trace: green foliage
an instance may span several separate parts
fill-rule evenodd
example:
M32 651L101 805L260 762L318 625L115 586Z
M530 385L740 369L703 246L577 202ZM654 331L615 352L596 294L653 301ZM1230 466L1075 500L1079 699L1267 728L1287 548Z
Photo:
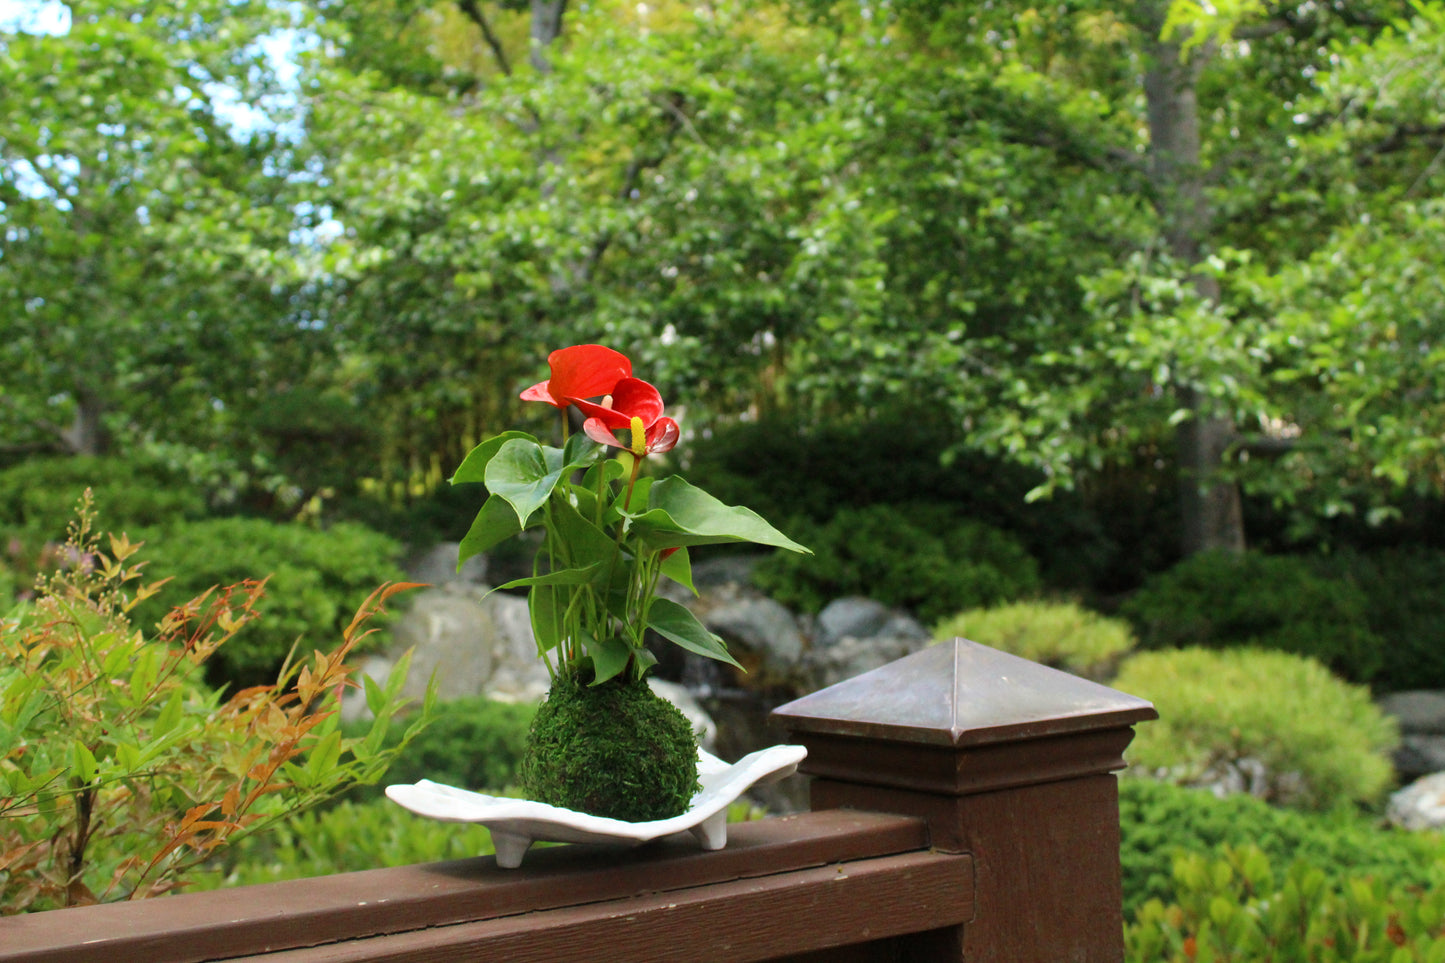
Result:
M1027 601L990 608L972 609L946 619L936 625L933 634L936 639L944 640L960 636L1042 664L1101 681L1110 676L1123 657L1133 649L1135 641L1127 623L1092 612L1075 603Z
M207 592L170 613L153 635L133 628L130 613L156 586L137 586L136 545L112 537L107 555L90 532L86 506L69 542L71 565L46 579L34 604L0 623L0 896L7 913L158 895L184 884L196 868L227 844L333 796L353 783L377 779L406 740L387 750L381 743L398 710L409 660L402 660L383 685L365 679L367 701L375 720L365 732L348 739L338 730L336 701L343 686L357 682L346 661L365 634L365 624L400 587L383 585L365 601L334 647L294 666L275 682L222 699L199 679L205 662L258 615L261 583L249 582ZM412 735L428 720L430 697L407 729Z
M165 610L165 604L203 592L211 586L267 577L267 613L218 654L210 673L212 683L228 682L242 686L270 681L298 641L301 654L317 635L335 635L345 630L355 605L377 584L401 579L399 543L356 524L339 524L323 530L250 518L207 519L155 533L148 576L172 579L161 595L140 610L139 616L157 620Z
M1369 679L1373 689L1384 691L1445 688L1445 625L1445 550L1416 547L1367 551L1344 551L1321 561L1321 568L1335 584L1354 584L1368 600L1366 614L1369 627L1381 640L1379 668Z
M1256 846L1227 847L1219 859L1189 853L1179 858L1175 867L1177 902L1167 907L1157 900L1146 903L1126 930L1127 958L1138 963L1192 963L1197 960L1244 963L1266 960L1286 960L1304 963L1440 963L1445 960L1445 888L1408 889L1368 878L1330 879L1327 868L1304 860L1287 863L1272 860Z
M375 787L360 789L360 795L376 795L383 784L413 783L424 778L467 789L495 792L516 784L516 773L525 749L527 734L536 709L532 705L501 702L478 696L439 703L432 723L414 738ZM382 744L388 747L397 744L404 734L392 730Z
M116 531L136 532L139 528L204 517L207 508L204 496L179 473L148 460L134 458L77 456L30 459L0 472L0 528L22 536L31 551L46 541L62 541L77 503L88 488L94 504Z
M1387 754L1399 741L1394 721L1377 710L1366 689L1343 682L1314 660L1284 652L1248 649L1215 650L1189 649L1140 653L1126 661L1114 683L1118 689L1153 701L1161 718L1142 727L1127 753L1132 766L1156 777L1183 784L1209 782L1242 765L1261 764L1269 775L1257 792L1276 804L1323 810L1353 803L1376 805L1388 789L1394 774Z
M669 818L683 813L700 786L697 775L697 738L685 716L674 705L653 693L645 681L620 677L595 685L586 685L575 671L559 674L535 716L518 776L526 798L586 813L630 821L646 821Z
M859 595L911 610L921 619L929 622L966 608L995 604L1036 593L1040 587L1037 564L1015 537L986 524L958 518L950 506L906 503L840 510L828 523L802 528L802 536L814 549L815 555L801 562L779 553L759 564L754 576L758 585L782 603L815 613L836 597Z
M1223 647L1249 645L1314 657L1353 682L1369 682L1381 664L1383 643L1369 624L1370 602L1353 579L1320 575L1313 561L1302 557L1212 552L1197 554L1148 579L1143 587L1120 608L1133 625L1142 647L1153 649L1184 646Z
M965 448L966 436L945 411L918 411L906 403L858 418L832 416L816 421L798 413L774 412L758 420L721 425L696 442L686 458L688 475L726 501L752 506L766 517L786 518L800 515L822 525L839 511L907 501L927 503L952 514L949 524L968 519L1014 532L1039 563L1043 579L1052 586L1089 590L1137 580L1141 542L1158 529L1157 519L1136 526L1127 517L1149 510L1150 500L1142 496L1139 483L1131 484L1126 497L1110 498L1106 486L1096 486L1087 498L1080 492L1060 493L1052 499L1027 502L1024 496L1043 479L1029 469ZM1119 530L1130 530L1130 551L1123 552ZM907 478L906 492L900 491L899 478Z
M226 850L208 884L246 885L492 854L491 836L484 826L446 822L418 817L383 797L362 802L347 800L327 808L296 814Z
M299 288L288 234L295 223L288 182L291 159L264 121L276 118L281 99L262 39L285 23L282 11L205 0L165 1L138 17L122 4L104 5L72 18L61 33L0 32L0 114L9 119L0 157L5 253L0 262L0 364L6 372L6 402L0 406L0 435L21 450L98 454L111 445L184 435L199 446L230 434L234 412L295 371L284 371L290 342L309 333L289 299ZM237 97L251 110L252 131L237 137L226 119Z
M1167 904L1175 901L1174 858L1183 853L1212 856L1225 847L1260 846L1272 862L1282 866L1298 859L1325 870L1333 886L1353 878L1370 877L1392 886L1425 887L1438 882L1445 869L1445 837L1437 833L1417 833L1381 826L1377 821L1346 809L1312 814L1280 808L1245 794L1219 798L1207 790L1182 787L1147 779L1127 778L1120 779L1121 858L1125 915L1130 917L1151 898Z

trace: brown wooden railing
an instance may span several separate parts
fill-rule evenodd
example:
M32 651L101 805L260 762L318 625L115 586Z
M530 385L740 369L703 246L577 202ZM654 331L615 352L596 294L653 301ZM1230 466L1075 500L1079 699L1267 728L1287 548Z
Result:
M1149 703L963 640L955 639L777 709L774 719L810 752L802 770L811 776L812 812L732 826L726 849L703 853L690 838L666 840L628 851L572 846L535 850L520 870L503 870L489 857L0 918L0 961L148 963L265 959L269 963L597 961L853 963L857 961L1016 961L1023 963L1123 960L1116 772L1136 722L1156 717Z

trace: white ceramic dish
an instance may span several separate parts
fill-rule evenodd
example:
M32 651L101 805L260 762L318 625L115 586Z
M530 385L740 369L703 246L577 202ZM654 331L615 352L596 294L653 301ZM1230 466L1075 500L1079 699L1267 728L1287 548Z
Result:
M726 843L727 807L753 785L776 781L792 774L807 754L803 746L781 745L753 752L731 765L700 749L698 768L701 787L685 813L669 819L645 822L631 822L594 816L533 801L491 796L426 780L386 787L386 796L415 814L445 821L481 823L490 829L499 867L517 868L533 841L622 844L632 846L674 834L690 832L706 850L721 849Z

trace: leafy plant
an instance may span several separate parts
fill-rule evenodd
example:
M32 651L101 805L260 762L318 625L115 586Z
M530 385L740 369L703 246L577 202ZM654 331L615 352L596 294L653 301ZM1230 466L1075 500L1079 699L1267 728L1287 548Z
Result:
M278 822L265 833L254 835L226 850L206 886L252 884L486 855L494 852L489 831L481 825L448 823L416 816L382 797L365 801L346 800L323 809L294 814Z
M405 584L384 585L371 594L345 629L339 646L287 667L274 684L239 691L224 701L200 681L203 665L258 616L265 583L249 581L204 593L167 615L153 635L134 629L130 616L138 603L158 590L156 583L141 585L136 545L114 535L104 553L91 531L88 506L84 506L68 540L72 564L46 579L34 604L0 623L0 890L0 905L11 912L157 895L183 885L195 869L228 843L262 830L280 818L323 801L355 782L376 779L399 749L381 746L396 715L409 660L403 658L383 686L365 678L366 698L375 720L363 737L342 737L335 712L341 687L358 684L346 660L367 635L366 624ZM428 721L431 696L407 729L412 735Z
M296 641L318 631L341 633L346 628L352 606L378 584L403 578L397 563L402 547L392 539L355 524L338 524L323 530L298 524L239 517L198 521L160 532L152 531L151 573L172 578L162 595L140 607L138 618L159 619L165 611L165 600L191 597L211 587L267 576L267 613L218 653L209 670L212 684L230 683L240 687L272 681Z
M1366 618L1369 628L1381 639L1379 668L1368 680L1376 691L1445 688L1445 606L1445 551L1421 548L1370 551L1345 551L1321 561L1321 568L1335 584L1355 584L1367 599Z
M32 459L0 471L0 525L19 536L27 552L36 552L45 541L63 542L78 499L89 489L95 506L114 530L135 533L138 528L203 517L207 507L201 493L175 471L142 459L114 457L76 456Z
M507 431L473 448L452 478L453 483L483 482L489 493L460 547L460 562L536 527L544 534L530 576L510 581L499 588L529 588L529 610L540 656L555 679L559 669L588 665L596 685L623 674L636 681L657 661L643 641L649 630L689 651L735 665L724 644L680 604L657 594L663 576L692 589L689 547L750 542L809 555L809 551L746 508L726 505L675 475L659 480L640 474L645 458L671 451L681 434L654 386L633 376L629 358L602 345L576 345L549 353L550 378L523 391L521 399L549 404L561 413L565 438L567 411L575 406L584 417L583 433L569 437L562 448L546 446L524 431Z
M1324 870L1333 886L1355 877L1370 877L1397 887L1428 887L1445 869L1445 835L1409 832L1380 824L1377 820L1347 809L1316 813L1279 808L1246 794L1220 798L1208 790L1178 786L1149 779L1127 778L1120 780L1121 863L1126 918L1151 898L1168 904L1176 900L1172 868L1176 856L1187 853L1215 856L1226 846L1258 845L1275 865L1287 865L1298 858Z
M1243 963L1273 960L1307 963L1442 963L1445 959L1445 888L1405 889L1365 877L1332 881L1323 867L1304 860L1295 861L1282 871L1257 846L1226 847L1221 858L1186 853L1178 858L1174 870L1178 902L1167 906L1154 899L1144 905L1126 931L1127 959L1141 963L1189 963L1202 960Z
M817 554L803 563L779 552L759 565L754 575L758 586L781 602L814 613L837 597L860 595L913 611L919 618L930 622L967 608L995 604L1035 593L1040 585L1037 564L1015 537L982 523L957 519L946 506L912 503L840 510L828 523L802 532Z
M1353 682L1368 682L1381 666L1383 642L1369 627L1369 602L1359 586L1350 578L1324 578L1309 558L1242 553L1209 552L1197 554L1146 581L1145 585L1121 606L1121 614L1130 620L1144 649L1192 646L1218 648L1245 645L1296 653L1317 659Z
M1161 718L1141 728L1127 754L1132 766L1156 777L1185 785L1217 783L1233 776L1256 784L1248 788L1274 803L1321 810L1348 803L1378 804L1394 776L1388 754L1399 741L1395 722L1375 708L1366 689L1340 681L1318 662L1290 653L1254 649L1214 650L1192 648L1138 654L1126 661L1113 685L1154 702Z
M970 609L942 621L934 628L934 638L941 640L962 636L1039 663L1098 680L1106 678L1136 643L1127 622L1103 616L1074 603L1026 601L990 608Z
M410 740L405 753L396 758L380 783L410 783L426 778L462 788L495 792L515 784L517 768L523 753L535 706L528 704L508 703L477 696L438 703L431 725ZM382 743L385 748L398 744L404 734L392 728ZM380 789L365 786L352 793L353 798L374 796Z

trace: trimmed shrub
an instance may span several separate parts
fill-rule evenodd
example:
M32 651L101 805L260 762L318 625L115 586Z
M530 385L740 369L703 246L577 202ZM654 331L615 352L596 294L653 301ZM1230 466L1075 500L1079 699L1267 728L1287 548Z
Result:
M934 637L940 641L960 636L1048 666L1100 681L1109 677L1122 659L1134 646L1134 638L1128 623L1092 612L1075 603L1062 603L1025 601L997 607L967 610L941 622L934 629Z
M242 687L271 680L298 639L298 654L307 655L316 638L331 638L344 631L357 605L379 584L404 579L397 561L403 551L396 541L358 525L342 523L323 530L250 518L225 518L185 524L163 532L146 551L152 560L146 573L149 578L173 577L162 592L139 610L142 619L159 620L171 606L215 586L269 575L263 617L236 637L214 660L215 671L207 677L214 684L230 683Z
M180 474L150 462L116 457L74 457L32 459L0 472L0 526L20 533L33 552L43 541L63 542L77 505L86 488L92 489L94 509L111 531L135 533L138 528L203 517L207 508L203 495Z
M1193 646L1224 648L1244 645L1300 654L1319 660L1352 682L1367 683L1381 666L1383 643L1368 625L1369 603L1363 590L1351 579L1321 576L1312 560L1303 557L1208 552L1195 555L1149 580L1119 611L1132 623L1142 648L1153 649Z
M1368 552L1344 552L1321 561L1322 570L1333 575L1335 582L1353 581L1368 600L1366 616L1370 629L1382 639L1380 666L1369 681L1377 691L1445 688L1445 551L1417 548L1400 548Z
M1283 866L1298 858L1324 869L1336 883L1355 877L1371 877L1398 886L1428 886L1445 872L1445 837L1437 833L1414 833L1381 825L1355 812L1340 808L1327 813L1307 813L1275 807L1245 794L1220 799L1207 790L1182 787L1146 779L1126 778L1120 781L1121 862L1126 919L1151 898L1167 904L1178 900L1172 868L1176 858L1183 853L1214 855L1227 846L1260 845L1271 861Z
M1013 536L984 524L955 518L949 507L930 504L904 504L841 510L824 526L785 525L815 553L806 557L777 552L758 566L754 578L759 587L784 604L815 613L834 598L857 595L869 597L889 605L909 609L926 623L966 608L996 604L1036 593L1040 587L1037 563Z
M1125 578L1133 588L1135 569L1158 554L1131 544L1127 552L1120 549L1119 532L1137 532L1159 539L1160 528L1136 517L1155 514L1151 499L1141 497L1139 486L1092 506L1079 491L1060 491L1050 498L1028 502L1024 496L1044 479L1038 472L1004 459L969 450L959 421L938 408L870 412L865 418L830 417L819 423L789 412L771 414L760 420L722 425L694 445L684 464L689 479L728 503L746 505L769 520L800 518L822 525L840 511L907 500L949 507L950 525L966 519L1012 532L1036 559L1048 584L1072 590L1087 590ZM793 534L799 523L791 521L783 529ZM899 478L907 478L906 494L900 490ZM1110 512L1103 521L1097 508Z
M1331 879L1324 867L1308 861L1274 862L1258 847L1226 848L1221 859L1191 854L1180 857L1174 869L1178 900L1170 907L1153 900L1142 906L1135 921L1126 927L1126 958L1133 963L1191 963L1195 961L1349 961L1353 963L1442 963L1445 959L1445 889L1407 889L1369 878Z
M1140 654L1126 661L1113 685L1155 703L1161 718L1142 726L1127 755L1133 766L1158 778L1184 785L1213 784L1232 774L1243 774L1254 793L1274 803L1309 809L1326 809L1349 803L1377 805L1390 786L1393 772L1388 753L1399 742L1395 722L1377 709L1365 688L1340 681L1315 661L1290 653L1248 649L1216 651L1193 648ZM1258 780L1249 773L1261 766L1265 775Z

